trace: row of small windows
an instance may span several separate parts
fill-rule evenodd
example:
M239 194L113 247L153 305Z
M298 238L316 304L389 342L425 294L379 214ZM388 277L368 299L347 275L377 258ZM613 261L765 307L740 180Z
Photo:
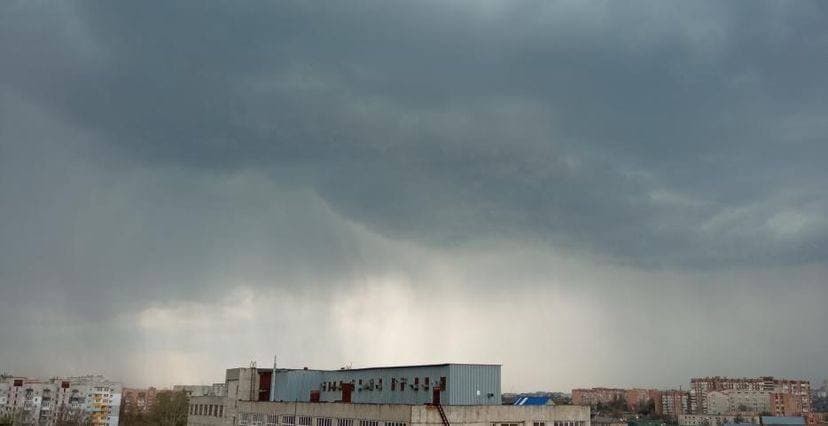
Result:
M223 417L223 405L205 404L191 404L189 407L189 415L203 416Z
M281 415L281 423L278 415L269 415L253 413L242 413L239 418L238 426L291 426L296 425L296 416L292 415ZM358 420L358 426L407 426L406 422L383 422L372 420ZM316 426L334 426L334 419L330 418L316 418ZM336 426L354 426L354 419L336 419ZM312 418L308 416L298 416L299 426L310 426Z
M585 426L586 422L584 421L554 421L554 426Z
M446 377L440 377L439 382L428 377L414 377L410 383L408 378L403 377L401 378L391 378L391 391L403 391L408 387L416 391L421 389L425 390L429 389L432 385L437 389L438 385L441 390L445 390L447 385ZM340 381L322 382L320 386L321 390L325 392L342 391L345 384L356 385L356 391L368 390L370 391L375 390L381 391L383 388L383 378L375 379L360 379L356 381L346 382Z

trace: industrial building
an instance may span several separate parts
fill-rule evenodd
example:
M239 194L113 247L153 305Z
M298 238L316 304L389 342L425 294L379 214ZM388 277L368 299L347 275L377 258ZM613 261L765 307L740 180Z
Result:
M432 364L428 365L330 370L288 369L235 368L227 370L225 384L226 396L191 397L187 424L194 426L238 425L243 426L417 426L421 425L514 426L590 426L590 408L583 406L522 405L501 405L500 366L485 364Z
M329 370L277 370L273 377L270 400L288 402L332 402L339 401L357 403L399 404L414 404L437 403L448 405L497 405L501 404L500 377L500 366L479 364L435 364L427 365Z

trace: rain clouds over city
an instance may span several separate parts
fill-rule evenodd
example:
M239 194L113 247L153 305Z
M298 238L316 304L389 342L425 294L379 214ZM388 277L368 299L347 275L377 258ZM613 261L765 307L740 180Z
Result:
M695 375L774 375L821 379L828 375L828 165L828 5L821 2L360 1L356 2L5 2L0 8L0 369L24 375L100 373L138 386L221 381L223 369L278 357L285 366L326 368L447 361L503 363L503 392L597 385L679 386Z

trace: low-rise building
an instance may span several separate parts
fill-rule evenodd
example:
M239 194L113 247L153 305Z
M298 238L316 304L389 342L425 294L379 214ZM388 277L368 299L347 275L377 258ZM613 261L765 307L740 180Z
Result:
M338 370L308 370L268 369L259 369L254 366L227 370L225 382L226 396L191 396L187 424L194 426L238 425L243 426L407 426L449 424L476 426L590 426L590 408L582 406L525 405L500 405L500 366L479 369L467 368L468 364L438 364L432 365ZM267 395L282 401L268 401ZM409 395L400 399L399 394Z

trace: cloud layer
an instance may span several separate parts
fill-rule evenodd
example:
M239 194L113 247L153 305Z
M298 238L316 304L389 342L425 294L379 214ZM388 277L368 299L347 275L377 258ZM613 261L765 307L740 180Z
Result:
M504 362L506 386L547 388L595 384L681 384L691 374L782 374L818 377L828 373L813 361L828 350L826 332L801 325L824 323L828 250L828 142L828 62L825 6L818 2L776 3L472 2L361 2L357 4L144 2L132 5L8 3L0 6L0 321L0 338L22 343L0 346L0 368L39 374L95 369L139 383L208 380L203 373L280 352L290 362L326 365L455 360ZM759 348L756 358L740 355L745 340ZM654 372L648 353L669 353ZM512 330L505 349L491 347ZM146 365L166 365L152 374Z

